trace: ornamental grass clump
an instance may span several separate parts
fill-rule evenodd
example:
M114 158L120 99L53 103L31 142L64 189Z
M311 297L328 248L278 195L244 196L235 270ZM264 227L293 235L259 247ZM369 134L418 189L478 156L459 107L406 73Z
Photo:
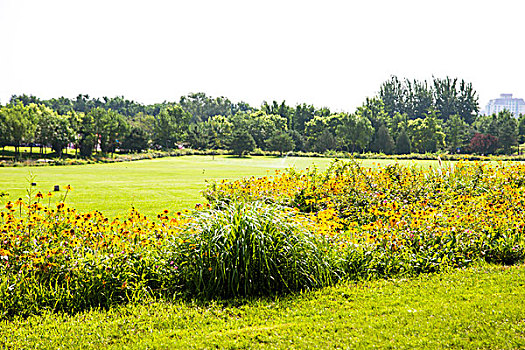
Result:
M190 294L208 298L264 295L315 288L331 284L335 275L330 246L324 237L309 232L293 211L271 206L258 202L252 203L236 203L222 206L221 210L210 209L197 213L191 223L176 239L177 251L181 253L180 269L185 291Z

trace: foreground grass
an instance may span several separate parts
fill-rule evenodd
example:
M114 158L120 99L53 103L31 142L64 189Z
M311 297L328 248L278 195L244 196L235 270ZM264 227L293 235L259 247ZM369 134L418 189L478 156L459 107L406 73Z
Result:
M94 348L283 348L465 348L516 349L525 347L525 265L511 267L482 266L439 275L425 275L415 279L351 283L279 299L203 304L178 302L171 303L155 302L116 307L107 311L96 310L75 315L49 314L0 322L0 348L59 348L63 349Z
M30 172L35 176L36 187L32 190L45 192L52 191L54 185L60 185L62 189L69 184L75 189L68 195L67 203L81 212L98 210L108 217L126 214L132 205L145 215L156 215L164 209L177 210L192 208L195 204L203 201L200 193L205 187L206 180L235 179L243 177L273 175L275 170L294 167L298 170L315 165L321 169L325 169L332 160L327 158L285 158L263 157L240 158L224 156L186 156L182 157L168 158L120 163L67 166L0 168L0 190L9 193L9 200L15 201L20 197L25 197L28 184L27 178ZM391 160L360 160L365 167L395 162ZM416 164L428 165L437 163L434 161L420 161ZM64 193L63 191L55 194L54 200L58 200ZM415 161L398 161L402 163L415 164Z

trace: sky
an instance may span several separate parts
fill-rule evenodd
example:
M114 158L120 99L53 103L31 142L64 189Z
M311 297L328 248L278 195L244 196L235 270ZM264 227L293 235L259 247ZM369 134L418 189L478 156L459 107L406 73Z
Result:
M338 111L353 111L368 97L377 94L381 84L393 74L401 78L430 80L434 77L457 77L472 83L479 96L480 108L501 93L513 93L515 97L525 98L524 36L525 2L518 0L485 1L455 0L428 1L424 0L311 1L197 0L189 1L163 0L0 0L0 103L5 104L13 94L31 94L44 99L63 96L72 98L82 93L92 97L121 96L143 103L174 101L191 92L203 92L212 96L226 96L234 102L244 101L258 107L263 101L284 100L291 106L304 102Z

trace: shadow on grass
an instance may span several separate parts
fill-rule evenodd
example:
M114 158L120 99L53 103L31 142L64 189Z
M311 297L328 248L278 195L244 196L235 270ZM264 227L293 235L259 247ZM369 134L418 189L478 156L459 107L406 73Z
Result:
M249 155L244 155L240 156L236 155L226 155L225 158L234 159L250 159L253 157Z
M245 155L241 156L235 155L226 155L225 158L236 159L251 159L254 157L251 155ZM284 155L264 155L263 157L272 159L282 159L287 157L287 156L283 154Z

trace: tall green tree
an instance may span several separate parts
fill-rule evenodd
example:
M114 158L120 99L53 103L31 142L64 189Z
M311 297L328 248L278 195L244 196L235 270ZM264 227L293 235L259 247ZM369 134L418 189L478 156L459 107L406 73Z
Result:
M390 134L386 126L385 125L381 125L378 130L373 147L373 150L377 152L381 152L386 154L390 154L394 153L395 149L395 143Z
M374 129L369 119L360 114L352 114L342 113L340 116L340 123L336 130L336 136L343 149L345 149L350 152L362 151L366 149L370 142L374 134Z
M512 154L512 148L518 145L518 124L516 120L513 116L507 109L503 111L498 113L498 118L497 116L498 124L498 144L502 147L503 153L508 154Z
M414 80L410 83L407 79L408 89L408 95L407 100L408 104L406 113L410 113L412 115L412 119L424 116L424 115L429 113L433 109L435 109L433 93L431 88L429 88L427 81L422 81Z
M309 149L315 151L322 153L329 149L335 149L337 146L337 142L335 138L337 128L340 123L340 115L332 115L328 116L316 116L306 123L305 133L307 140Z
M393 76L382 84L378 95L385 105L385 110L391 118L397 113L404 115L409 119L421 118L434 107L434 99L433 92L426 81L422 81L405 79L401 80L397 76Z
M282 156L284 152L288 152L293 150L295 146L294 142L292 138L289 133L282 131L276 131L267 141L268 149L274 151L279 151L280 156Z
M294 151L304 151L305 149L305 142L304 138L300 133L295 130L289 130L288 133L292 139L294 144Z
M7 125L6 118L7 118L6 114L1 111L5 107L0 106L0 147L2 147L2 149L9 144L10 138L7 129Z
M434 110L424 118L419 118L414 120L410 120L408 124L408 132L413 150L419 153L435 152L445 146L445 135L442 131L442 129L437 120L436 113Z
M383 101L385 110L389 116L393 116L397 113L407 115L407 111L408 103L407 104L408 92L406 86L397 76L391 76L389 80L383 82L380 88L378 96Z
M393 76L382 84L378 95L385 104L385 109L389 116L393 117L395 113L405 114L409 120L420 118L434 110L439 111L438 118L446 122L453 115L459 115L469 126L474 121L479 111L478 96L471 83L466 82L457 78L433 78L431 85L427 81L409 80L407 79L401 80L395 76Z
M300 133L301 135L305 135L306 124L316 115L314 106L305 104L301 104L296 106L292 118L292 123L293 129Z
M146 138L148 143L154 138L154 132L155 118L153 115L140 112L135 115L129 118L128 121L130 125L130 130L135 127L142 129L145 133Z
M518 142L521 143L525 143L525 114L521 114L518 121Z
M191 148L200 150L213 149L214 143L214 139L213 130L207 125L208 121L198 123L190 124L187 135L187 141Z
M122 149L132 152L140 152L148 148L148 144L149 138L147 133L144 129L140 127L135 125L136 126L131 126L129 131L124 137L121 144Z
M21 103L17 103L13 104L8 104L0 109L1 118L0 119L3 124L2 128L7 136L5 141L15 147L15 153L16 157L20 157L20 145L23 143L32 141L34 137L37 125L36 120L36 115L33 111L38 111L38 105L32 104L26 106Z
M210 134L212 139L211 148L215 150L220 149L227 149L230 143L233 136L234 126L232 122L226 117L221 115L211 117L208 121L205 122L205 127L209 129L208 134Z
M237 130L232 134L232 139L230 143L230 150L236 155L240 157L249 152L254 150L256 146L255 141L249 132L241 130Z
M356 109L356 114L362 117L369 119L377 133L377 131L381 125L385 124L389 118L389 116L385 109L385 106L382 100L377 98L366 98L365 103L361 106Z
M67 115L68 121L73 131L73 137L71 143L72 143L75 150L75 156L78 156L78 152L80 148L80 141L82 136L81 131L82 118L82 114L74 111L71 111L67 113Z
M389 117L386 121L386 125L390 134L391 135L393 139L397 139L398 136L401 131L406 129L408 125L408 118L406 114L402 114L398 112L396 112L393 116Z
M385 106L382 100L378 98L367 98L364 104L356 109L356 113L359 117L369 119L374 130L373 136L371 140L370 146L372 146L372 150L376 151L373 146L378 142L381 136L378 133L381 126L388 124L389 116L385 109Z
M273 101L272 104L268 104L265 100L261 106L261 111L268 115L279 115L287 120L287 126L288 130L293 130L293 120L294 108L287 105L285 101L283 101L279 104L277 101Z
M24 94L20 95L12 95L10 99L10 104L15 104L20 103L26 106L33 104L39 105L43 103L43 101L37 97L33 95L29 95Z
M72 129L67 116L63 116L56 114L49 119L49 126L52 130L51 136L49 140L52 148L59 158L61 157L64 149L68 146L68 144L74 140L74 130Z
M479 115L476 119L472 125L476 131L477 133L486 134L490 134L494 136L497 136L498 131L497 130L497 116L498 115L495 114L491 115Z
M272 114L268 115L261 111L252 113L247 117L248 123L248 131L254 139L258 147L264 150L268 149L266 142L270 137L279 132L285 133L287 130L287 119L279 115Z
M87 158L92 156L96 146L98 145L98 136L96 132L96 127L94 118L91 113L84 113L82 112L77 114L79 120L74 122L77 127L77 131L79 136L77 141L79 150L81 156Z
M114 152L129 131L129 126L125 118L118 113L110 109L107 110L100 107L98 107L88 112L93 118L94 124L94 130L98 139L98 144L102 152L105 154Z
M41 105L39 107L39 112L36 118L36 128L34 138L35 142L40 145L40 154L43 154L44 148L49 146L51 143L51 138L54 131L54 126L52 122L57 114L57 112L45 106Z
M75 111L73 104L73 102L68 98L64 97L60 97L58 98L53 98L44 102L46 105L54 110L60 115L67 115L67 114Z
M459 115L451 115L445 125L446 142L450 151L454 153L467 147L469 140L469 127Z
M51 147L58 157L61 157L63 151L69 143L73 142L75 138L75 131L72 126L69 116L62 116L48 107L41 105L39 107L41 113L39 117L36 133L36 141L43 146L51 146Z
M463 80L459 81L459 79L447 77L443 79L435 78L434 77L433 82L435 105L435 109L440 112L440 118L446 122L451 115L459 115L463 120L469 124L473 122L479 110L478 98L477 93L473 88L471 83L468 83Z
M209 96L202 92L192 93L180 98L179 105L187 112L191 115L191 122L194 123L205 121L216 115L221 115L228 116L237 112L238 106L235 106L227 97L218 97L214 98Z
M313 149L318 152L323 153L329 150L333 150L337 148L337 142L336 138L333 133L330 129L324 129L320 135L316 138L315 143L313 146Z
M185 138L191 118L191 115L185 111L179 106L171 106L173 107L168 107L161 111L160 114L155 117L154 126L154 142L159 146L165 149L171 149L175 147L176 143L182 143Z
M399 133L397 138L396 139L396 153L399 154L410 154L411 152L411 144L410 139L405 129L402 129Z
M519 136L519 123L508 110L504 110L496 114L484 116L479 116L473 124L476 132L483 135L492 135L497 141L497 145L503 153L508 154L512 152L512 148L518 144ZM476 145L481 144L489 139L484 136L477 136ZM490 139L491 147L493 139Z

